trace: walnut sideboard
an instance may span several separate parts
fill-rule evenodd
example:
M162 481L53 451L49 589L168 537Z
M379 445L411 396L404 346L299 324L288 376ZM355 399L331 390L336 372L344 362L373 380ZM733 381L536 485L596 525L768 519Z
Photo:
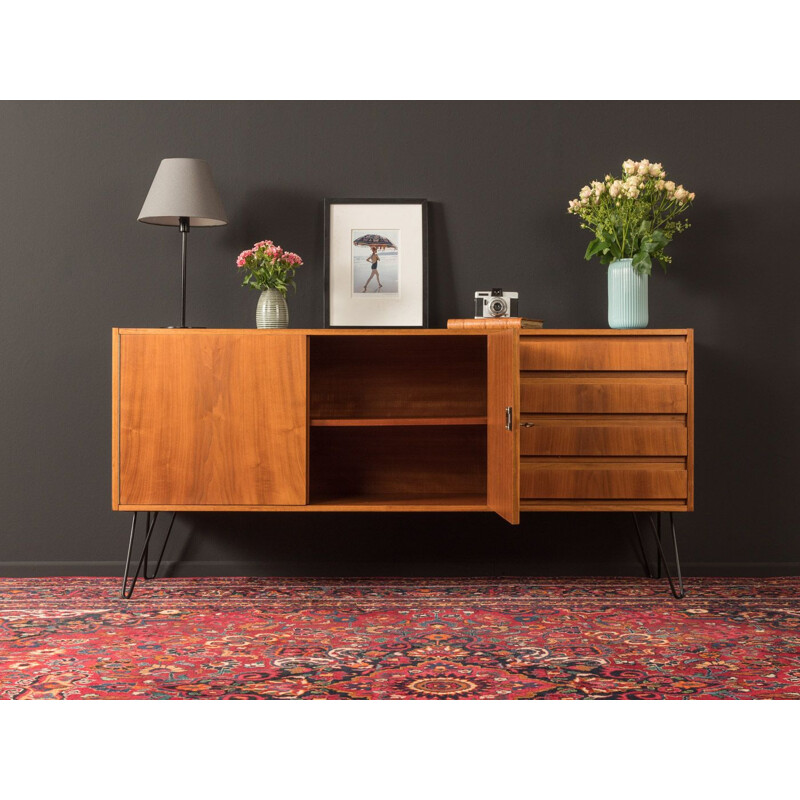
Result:
M516 525L522 511L690 511L693 507L693 332L689 330L410 330L406 329L244 330L114 328L113 334L112 508L122 511L492 511Z

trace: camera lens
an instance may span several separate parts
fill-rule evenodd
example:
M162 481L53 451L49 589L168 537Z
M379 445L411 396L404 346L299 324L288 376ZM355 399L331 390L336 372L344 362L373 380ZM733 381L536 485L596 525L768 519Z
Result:
M497 298L493 298L489 304L489 310L492 316L501 316L506 312L508 307L505 299Z

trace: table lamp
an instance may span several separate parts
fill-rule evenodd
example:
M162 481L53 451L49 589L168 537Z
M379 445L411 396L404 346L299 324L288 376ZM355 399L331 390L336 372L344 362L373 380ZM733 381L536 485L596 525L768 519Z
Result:
M182 237L181 265L182 269L181 328L186 328L186 262L189 227L209 227L227 224L227 217L212 177L211 170L207 162L201 159L183 158L162 159L137 221L151 224L179 227Z

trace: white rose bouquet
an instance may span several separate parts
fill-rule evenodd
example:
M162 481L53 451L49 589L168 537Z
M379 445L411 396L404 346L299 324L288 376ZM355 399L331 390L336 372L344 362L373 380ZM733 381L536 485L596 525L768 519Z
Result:
M594 236L585 253L586 261L598 255L602 264L608 264L615 260L631 258L633 269L640 274L651 274L653 260L660 262L664 271L672 258L664 254L664 249L674 236L690 227L688 220L676 218L686 212L696 195L670 180L665 180L667 174L660 163L651 163L646 159L637 162L629 159L622 164L623 174L619 179L606 174L604 181L594 181L582 188L578 198L570 201L568 211L582 219L581 227L591 231Z

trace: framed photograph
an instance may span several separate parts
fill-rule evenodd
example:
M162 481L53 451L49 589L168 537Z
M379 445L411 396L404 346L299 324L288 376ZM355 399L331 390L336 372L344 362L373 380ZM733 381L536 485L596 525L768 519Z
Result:
M428 279L427 200L422 199L325 199L324 204L325 221L324 300L325 327L428 327L427 283Z

